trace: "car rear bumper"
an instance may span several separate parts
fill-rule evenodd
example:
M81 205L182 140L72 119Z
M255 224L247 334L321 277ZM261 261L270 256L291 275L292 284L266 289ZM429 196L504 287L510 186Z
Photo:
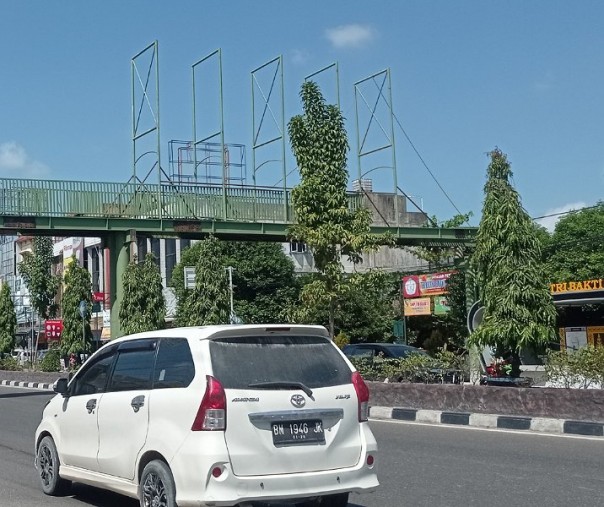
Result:
M197 497L177 494L177 502L179 507L224 506L232 506L242 503L258 501L262 502L312 497L343 492L373 492L379 485L375 465L372 469L363 462L363 466L354 468L315 472L266 476L237 477L227 468L219 478L209 482L201 500Z
M186 458L187 466L176 457L172 465L176 483L177 496L176 500L179 507L202 507L209 506L224 507L251 502L264 502L314 497L347 492L367 493L372 492L379 486L377 475L377 444L367 424L363 423L361 427L362 450L356 466L330 470L253 476L238 476L234 474L229 462L220 459L220 454L211 452L212 446L206 447L203 456L205 474L199 467L199 455L196 466ZM212 476L211 469L215 466L222 468L222 474L217 478ZM196 446L185 446L187 456ZM374 458L371 466L367 464L368 454Z

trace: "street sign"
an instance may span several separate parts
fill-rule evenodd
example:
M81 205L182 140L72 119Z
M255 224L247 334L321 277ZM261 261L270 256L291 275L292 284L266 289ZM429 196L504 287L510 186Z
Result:
M87 305L86 301L82 300L79 304L79 312L82 319L85 319L87 314Z

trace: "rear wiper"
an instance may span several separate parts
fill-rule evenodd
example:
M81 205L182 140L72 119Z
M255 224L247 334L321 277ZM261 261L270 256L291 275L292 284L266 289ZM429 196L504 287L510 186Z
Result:
M266 382L262 382L252 383L248 385L249 388L270 389L270 388L283 389L300 389L311 398L313 393L311 389L304 384L300 382L278 381L268 381Z

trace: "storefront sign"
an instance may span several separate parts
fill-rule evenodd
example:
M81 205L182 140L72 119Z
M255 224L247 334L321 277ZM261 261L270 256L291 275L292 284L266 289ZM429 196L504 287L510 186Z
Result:
M578 292L593 291L604 290L604 279L600 278L591 280L572 282L554 283L550 284L550 290L552 294L557 294L573 292Z
M406 316L431 315L431 298L425 297L426 298L404 299L404 315Z

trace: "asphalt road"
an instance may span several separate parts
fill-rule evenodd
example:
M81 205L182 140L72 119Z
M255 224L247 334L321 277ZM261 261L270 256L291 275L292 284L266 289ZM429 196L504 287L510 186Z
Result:
M598 439L483 430L461 427L434 426L394 422L372 421L371 425L380 446L379 475L382 486L375 494L351 496L351 507L451 506L526 507L556 507L604 505L604 477L602 470L604 459L604 439ZM46 392L0 387L0 507L137 507L139 502L86 486L76 486L71 497L53 498L44 496L38 486L33 464L33 435L45 402L51 396Z

